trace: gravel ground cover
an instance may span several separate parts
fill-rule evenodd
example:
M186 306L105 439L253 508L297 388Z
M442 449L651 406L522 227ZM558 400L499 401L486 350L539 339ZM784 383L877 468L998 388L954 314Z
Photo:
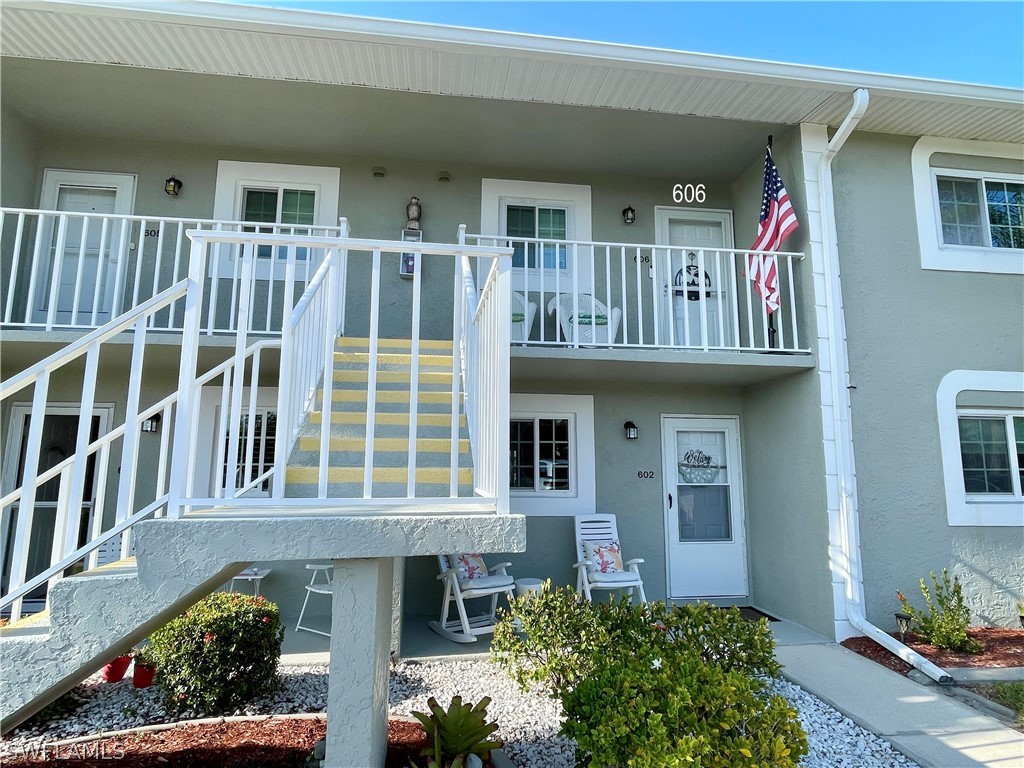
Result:
M390 679L389 713L407 715L413 710L425 711L427 698L431 695L446 704L454 694L473 702L490 695L489 717L497 722L508 753L520 768L573 768L575 760L575 743L558 735L560 704L539 691L524 693L501 670L486 660L400 661L394 668ZM158 687L136 690L129 679L115 684L103 683L97 674L60 701L55 716L45 721L38 720L18 729L0 742L0 756L16 753L29 743L45 743L102 731L106 732L202 716L196 712L174 717L163 708ZM916 768L916 764L812 695L781 679L772 684L798 711L802 725L808 734L810 751L801 764L806 768ZM324 711L326 706L327 666L281 666L282 686L276 694L234 713L241 715Z

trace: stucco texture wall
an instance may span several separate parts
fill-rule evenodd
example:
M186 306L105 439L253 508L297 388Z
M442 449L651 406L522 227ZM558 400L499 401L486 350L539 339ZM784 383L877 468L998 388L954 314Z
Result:
M914 138L855 133L833 163L837 226L850 363L852 411L867 617L884 627L892 625L896 588L916 597L918 578L947 566L962 578L974 621L1006 625L1016 624L1015 602L1021 600L1024 587L1024 527L950 527L947 522L936 411L936 391L942 376L955 369L1006 371L1024 371L1024 297L1019 276L922 270L917 242L910 161Z

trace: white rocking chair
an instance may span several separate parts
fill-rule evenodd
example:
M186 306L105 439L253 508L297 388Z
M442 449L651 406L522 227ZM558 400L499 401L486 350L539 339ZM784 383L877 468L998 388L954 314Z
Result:
M441 573L436 577L444 582L445 589L440 621L432 621L428 624L433 631L451 641L461 643L477 642L477 635L491 634L497 621L496 615L498 596L504 593L510 601L514 596L514 580L505 570L512 563L501 563L489 569L486 576L459 580L460 570L452 565L457 555L437 555ZM465 601L480 597L491 597L490 613L472 616L467 615ZM452 603L457 607L458 618L448 619Z
M511 309L512 313L510 333L510 341L515 342L524 342L529 339L538 307L536 303L528 300L526 296L521 293L513 291L511 295Z
M647 602L638 566L643 563L644 559L633 559L622 563L615 515L586 515L575 517L575 532L578 560L574 565L578 574L577 591L585 596L588 601L592 600L592 589L615 590L626 589L631 600L636 589L642 604ZM605 557L611 551L611 558Z
M615 306L609 311L605 304L588 294L579 294L574 305L573 293L564 293L554 296L548 303L547 310L549 315L557 315L563 338L568 342L583 345L609 345L615 342L622 312ZM578 341L574 337L574 333L578 334ZM576 315L578 311L578 323Z
M313 573L309 584L305 586L306 594L295 628L296 633L301 630L329 637L331 633L301 625L311 595L324 595L331 597L333 593L332 575L333 565L325 564L308 564L304 567ZM322 573L324 580L317 580Z

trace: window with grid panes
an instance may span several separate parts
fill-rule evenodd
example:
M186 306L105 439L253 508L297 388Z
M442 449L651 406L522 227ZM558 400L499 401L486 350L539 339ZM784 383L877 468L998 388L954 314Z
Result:
M965 412L958 415L960 451L965 490L968 495L1002 495L1021 498L1024 485L1024 413L973 413Z
M567 247L548 242L540 243L518 241L514 238L524 238L555 241L565 241L568 236L567 222L568 212L567 208L507 204L505 212L506 216L506 235L510 238L513 249L513 267L534 269L541 265L546 269L567 270Z
M316 196L315 191L284 188L248 188L244 190L242 217L243 221L282 225L295 225L295 229L284 227L245 227L246 231L294 233L302 233L301 229L315 224ZM277 258L287 258L287 249L283 248L275 249L270 246L263 245L258 247L257 257L269 258L275 250ZM297 259L304 259L306 255L306 248L299 248L296 255Z
M510 487L512 492L531 493L565 493L573 491L572 443L573 427L571 417L515 417L510 420Z
M1019 179L1001 178L982 176L974 177L948 175L943 172L936 176L936 187L943 244L982 247L1024 249L1024 184Z

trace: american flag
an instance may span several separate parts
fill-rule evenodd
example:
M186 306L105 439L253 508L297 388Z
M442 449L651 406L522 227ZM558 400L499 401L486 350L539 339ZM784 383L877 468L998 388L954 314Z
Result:
M766 151L762 202L756 240L750 249L757 251L777 251L783 240L799 226L798 222L782 180L774 163L769 145ZM755 290L764 303L766 313L770 314L779 308L778 270L777 259L774 255L749 253L747 257L747 275L754 283Z

